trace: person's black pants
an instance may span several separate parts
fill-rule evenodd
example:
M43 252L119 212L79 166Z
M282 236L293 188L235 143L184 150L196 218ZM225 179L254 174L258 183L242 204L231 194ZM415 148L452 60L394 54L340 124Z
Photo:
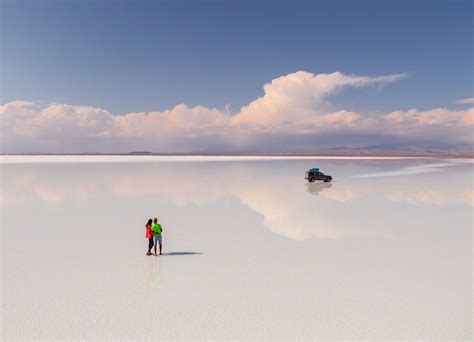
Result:
M153 238L149 238L149 243L148 252L150 253L152 248L153 248L154 245Z

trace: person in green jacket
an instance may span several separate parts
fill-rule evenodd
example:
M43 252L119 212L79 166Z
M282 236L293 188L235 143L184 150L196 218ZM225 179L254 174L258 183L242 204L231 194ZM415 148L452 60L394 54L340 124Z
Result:
M155 217L152 224L151 229L154 233L154 243L155 243L154 247L155 257L157 254L157 244L159 244L159 254L162 255L162 232L163 230L161 225L157 223L157 218Z

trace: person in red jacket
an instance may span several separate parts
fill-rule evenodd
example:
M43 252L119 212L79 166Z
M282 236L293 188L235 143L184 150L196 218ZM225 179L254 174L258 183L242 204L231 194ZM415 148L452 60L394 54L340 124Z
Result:
M147 256L152 255L151 251L154 245L153 239L154 235L154 233L151 229L152 223L152 219L149 219L146 225L146 238L147 238L149 242L148 251L146 254Z

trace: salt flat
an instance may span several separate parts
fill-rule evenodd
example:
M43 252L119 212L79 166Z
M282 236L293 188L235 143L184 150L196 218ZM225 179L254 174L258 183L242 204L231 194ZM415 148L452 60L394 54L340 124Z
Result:
M2 339L135 339L158 338L193 339L211 338L264 339L466 339L472 338L472 283L473 163L465 160L274 158L180 160L123 156L113 162L107 157L84 161L81 157L33 157L1 157ZM164 228L164 256L146 257L145 222L156 215ZM307 184L303 178L305 170L316 165L333 176L334 182Z

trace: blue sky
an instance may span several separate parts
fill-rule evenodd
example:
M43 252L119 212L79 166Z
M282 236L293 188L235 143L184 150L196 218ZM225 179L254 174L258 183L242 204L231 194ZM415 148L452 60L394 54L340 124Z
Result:
M389 110L397 108L443 106L457 99L470 96L472 89L472 1L445 1L142 1L42 1L8 1L3 4L2 46L3 80L2 102L20 99L96 106L107 108L116 113L165 109L180 103L222 108L228 103L235 110L260 95L262 85L276 77L300 70L316 73L338 71L350 74L374 75L407 72L411 77L385 91L370 89L361 95L358 91L341 95L341 101L355 106Z
M302 71L315 75L337 73L367 77L404 74L395 81L360 83L344 80L325 94L316 107L310 105L314 115L319 115L332 103L331 111L343 110L375 116L412 109L422 112L436 109L459 110L454 101L472 97L472 2L459 0L403 1L204 1L127 1L111 0L15 1L7 0L2 3L2 77L1 105L26 100L21 106L35 106L38 114L53 103L77 107L86 106L106 110L112 115L136 112L163 112L183 103L190 108L200 105L209 109L216 108L227 114L238 115L243 107L264 95L263 85L283 76ZM17 103L14 110L7 107L11 119L14 111L28 112ZM20 130L11 128L9 133L18 137ZM403 120L410 122L413 114L405 114ZM291 120L280 120L295 122L295 117L288 113ZM347 114L342 121L348 123ZM94 134L107 134L103 131Z

